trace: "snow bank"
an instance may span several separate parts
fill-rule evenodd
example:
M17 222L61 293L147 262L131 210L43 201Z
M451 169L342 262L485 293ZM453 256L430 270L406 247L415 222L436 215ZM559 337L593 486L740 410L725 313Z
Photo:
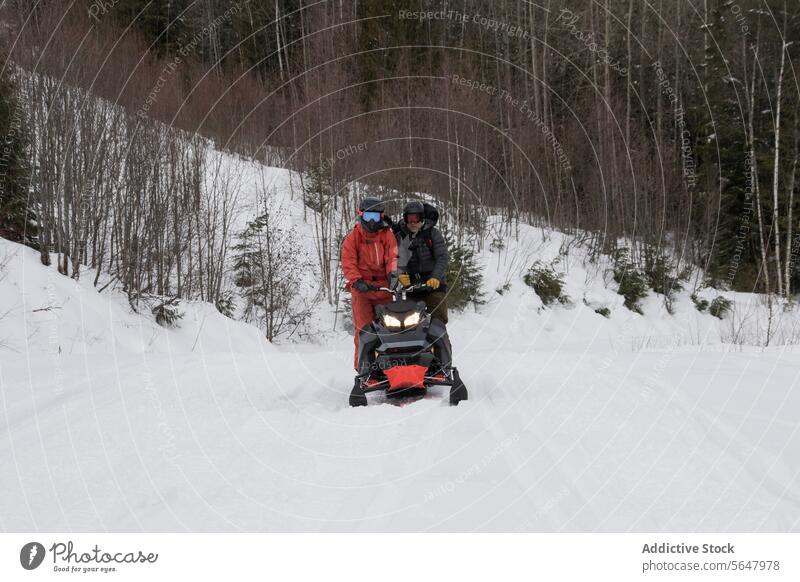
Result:
M718 296L732 301L730 311L721 319L698 310L691 298L693 282L684 283L684 289L675 294L672 314L666 308L663 296L652 291L641 302L642 314L635 313L624 306L624 298L617 293L618 285L613 281L611 261L607 256L590 262L587 248L575 244L574 238L559 232L522 224L514 226L519 239L504 234L500 219L490 217L489 222L499 225L486 239L499 238L504 242L499 250L486 243L476 256L483 272L487 303L476 312L454 317L453 327L463 335L475 337L473 343L491 345L495 338L509 332L524 333L526 343L535 349L566 349L578 351L611 351L634 352L669 349L761 351L769 335L769 345L781 350L793 350L800 341L800 310L776 299L770 309L762 295L705 289L697 290L697 296L711 301ZM523 274L537 261L554 265L555 270L563 274L564 290L571 300L565 305L545 306L535 292L523 282ZM610 312L607 318L596 311L604 307Z
M111 286L101 292L92 285L95 272L85 268L79 281L58 274L55 266L46 267L41 264L38 252L0 238L0 262L6 263L0 277L0 317L0 361L13 361L26 357L35 362L47 357L87 355L107 355L139 353L164 353L168 352L205 354L234 351L244 353L259 352L273 349L256 328L223 316L209 303L181 301L181 311L185 313L178 328L171 329L158 326L144 307L141 314L132 310L124 295Z

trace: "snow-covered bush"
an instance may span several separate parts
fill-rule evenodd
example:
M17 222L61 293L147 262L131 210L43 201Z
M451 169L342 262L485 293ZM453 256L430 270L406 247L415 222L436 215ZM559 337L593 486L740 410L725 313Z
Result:
M503 250L506 246L502 237L496 237L492 239L488 249L492 252L497 252Z
M595 309L594 312L606 318L610 318L611 312L609 308L607 307L602 307Z
M540 261L536 261L529 269L522 279L526 285L533 288L534 292L539 296L545 306L547 306L557 302L561 304L569 303L569 297L563 293L564 283L563 274L557 272L552 265L545 264Z
M723 319L730 310L731 306L731 301L723 296L717 296L711 303L708 308L708 312L716 318Z
M690 273L688 269L679 270L672 256L663 249L647 244L642 251L644 266L643 271L647 278L649 286L654 291L664 296L665 305L669 313L673 313L673 303L676 293L683 289L683 282L687 280Z
M700 312L704 312L708 309L709 305L708 300L698 297L696 293L692 293L690 297L696 308Z
M220 313L226 317L233 319L235 316L235 304L234 295L231 291L226 291L221 294L219 299L215 302L215 306Z
M170 298L162 301L152 308L151 311L155 318L156 323L163 327L173 328L178 326L178 322L182 319L184 315L179 308L179 300L175 298Z
M628 249L624 248L618 248L612 253L613 265L613 276L614 280L618 285L618 293L625 298L624 305L632 311L641 314L642 310L638 302L647 296L649 288L647 276L635 266L631 260Z

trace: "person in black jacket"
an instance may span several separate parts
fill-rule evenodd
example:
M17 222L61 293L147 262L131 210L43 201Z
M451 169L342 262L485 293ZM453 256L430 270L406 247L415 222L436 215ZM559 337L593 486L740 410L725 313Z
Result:
M442 234L435 226L439 216L431 206L428 213L422 202L410 200L404 208L402 220L395 226L398 248L398 267L400 284L406 287L419 283L424 283L432 289L421 297L411 297L424 300L432 318L437 319L446 324L448 320L446 298L446 272L449 258L447 248Z

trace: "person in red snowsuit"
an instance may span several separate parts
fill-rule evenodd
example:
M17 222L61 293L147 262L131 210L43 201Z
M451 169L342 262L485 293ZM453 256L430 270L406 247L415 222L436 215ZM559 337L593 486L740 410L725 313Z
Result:
M347 282L345 289L351 293L352 315L355 330L354 335L354 368L358 371L359 332L374 319L374 306L391 302L392 296L387 292L370 290L370 287L388 287L389 277L397 268L397 244L395 236L384 216L384 204L380 199L368 197L364 199L359 206L359 221L345 238L342 244L341 257L342 269Z

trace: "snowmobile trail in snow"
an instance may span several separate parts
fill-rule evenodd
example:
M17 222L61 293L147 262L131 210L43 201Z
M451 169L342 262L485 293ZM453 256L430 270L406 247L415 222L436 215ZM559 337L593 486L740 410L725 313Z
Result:
M4 364L3 410L0 453L6 465L18 468L0 477L6 496L0 502L5 528L164 530L428 531L603 531L742 527L768 530L797 528L796 472L789 461L798 451L797 395L783 388L774 409L761 393L756 364L738 371L755 373L750 387L726 392L716 412L707 405L716 381L688 392L669 374L647 380L660 354L645 354L622 362L617 371L607 370L589 388L584 380L598 363L586 358L570 376L561 372L577 360L568 354L540 354L543 363L534 380L517 371L497 382L486 370L464 376L473 387L471 400L454 408L435 396L401 406L386 403L353 410L346 406L346 391L325 388L328 378L286 369L295 355L279 354L253 358L221 354L208 357L149 357L146 372L129 359L91 381L70 367L70 386L58 395L47 390L55 368ZM344 353L314 355L316 369L331 369ZM796 370L777 359L772 366L789 382ZM710 354L705 365L711 379L721 354ZM29 506L25 495L41 500ZM347 375L332 375L346 385ZM782 422L768 422L776 413Z

